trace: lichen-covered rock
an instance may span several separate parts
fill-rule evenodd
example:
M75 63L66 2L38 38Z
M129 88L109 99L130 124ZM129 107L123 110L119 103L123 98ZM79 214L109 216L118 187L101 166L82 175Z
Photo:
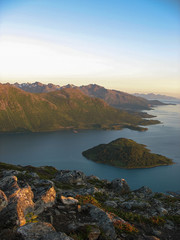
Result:
M164 215L168 214L168 211L164 208L160 206L157 208L158 213L159 211L160 216L164 216Z
M0 190L0 211L7 206L8 202L7 198L4 192Z
M104 205L110 207L116 208L118 206L116 202L114 201L108 201L104 202Z
M116 234L115 229L113 223L113 222L108 214L109 213L107 213L101 209L93 205L90 205L90 214L93 221L95 221L100 228L103 229L104 233L112 240L116 239Z
M60 232L52 232L50 233L49 233L43 236L40 240L74 240L74 239L68 236L64 233Z
M59 172L58 170L57 176L56 174L55 180L62 183L70 184L74 184L79 185L84 184L84 182L86 178L85 174L83 172L75 170L72 171L68 170L60 170Z
M125 179L115 179L111 182L110 186L113 190L121 194L129 193L130 191L130 189Z
M152 194L152 190L148 187L146 186L144 186L140 188L134 191L134 192L137 196L141 196L142 193L144 196L151 195Z
M28 172L28 175L32 177L33 178L39 178L39 175L37 173L33 172Z
M176 213L175 215L180 215L180 208Z
M3 177L11 176L15 176L21 173L21 171L15 170L5 170L1 173L3 173Z
M96 193L101 192L101 190L95 187L90 187L92 188L84 188L79 190L78 194L82 195L86 195L91 194L92 195Z
M19 187L17 183L17 177L15 176L8 176L4 177L2 180L1 178L0 185L0 189L6 194L7 198L8 198L13 195L13 194L19 190Z
M56 198L56 192L53 186L45 186L38 189L37 190L38 194L36 194L35 203L35 207L34 212L37 214L39 214L44 211L44 209L48 207L52 207L54 205Z
M74 205L78 204L79 201L78 200L73 198L74 197L67 197L61 196L61 202L65 205Z
M145 238L143 239L148 240L160 240L160 239L154 236L144 236Z
M17 232L21 237L24 240L35 240L46 239L48 238L42 238L53 232L55 232L55 230L53 226L49 223L43 222L38 222L36 223L29 223L25 225L18 228Z
M92 175L86 177L88 181L89 180L93 180L100 181L100 178L96 176Z
M3 221L0 221L0 227L4 226L8 227L9 225L12 226L18 225L23 226L26 222L25 216L30 210L31 212L34 206L33 200L33 196L34 196L30 186L28 184L24 184L23 187L20 188L17 182L17 177L13 176L7 176L1 180L0 187L3 190L7 197L8 203L6 207L1 210L0 215L0 219L3 219Z
M95 227L91 227L90 231L88 235L88 240L97 240L99 238L100 234L101 233L99 228Z
M131 201L126 201L121 204L121 206L126 208L130 210L130 209L135 208L139 208L143 209L146 208L150 208L151 206L148 202L142 201L138 201L135 200Z

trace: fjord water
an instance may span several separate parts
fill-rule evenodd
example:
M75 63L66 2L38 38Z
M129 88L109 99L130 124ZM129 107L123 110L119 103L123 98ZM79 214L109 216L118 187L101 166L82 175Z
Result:
M86 175L95 175L101 178L111 180L115 178L125 178L132 189L136 189L144 185L148 186L154 191L166 192L167 191L180 191L180 104L176 105L160 106L148 112L158 117L155 117L163 123L157 125L149 126L147 132L139 132L126 129L120 131L88 130L83 130L76 133L69 131L65 131L42 133L0 134L0 161L14 164L40 166L46 165L50 165L60 169L82 170ZM122 169L106 165L96 163L87 159L82 156L82 151L102 143L107 143L121 137L130 138L142 144L145 144L152 152L164 155L174 160L175 164L168 166L164 166L146 169Z

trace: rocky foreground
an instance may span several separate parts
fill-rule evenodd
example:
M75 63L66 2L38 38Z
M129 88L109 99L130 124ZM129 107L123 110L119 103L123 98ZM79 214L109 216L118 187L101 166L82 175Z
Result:
M59 170L52 167L41 167L37 168L30 166L24 167L11 165L0 163L0 240L13 240L17 239L26 240L92 240L106 240L135 239L142 240L147 239L151 240L166 239L180 239L180 199L179 195L168 195L161 193L154 193L147 187L143 187L137 190L131 191L127 183L124 179L116 179L110 182L106 180L101 180L95 176L86 176L81 171Z

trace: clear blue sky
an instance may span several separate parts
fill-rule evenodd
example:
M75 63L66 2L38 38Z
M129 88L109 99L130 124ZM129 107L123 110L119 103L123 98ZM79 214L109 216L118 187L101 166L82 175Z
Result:
M180 92L180 2L175 0L82 0L0 0L0 53L1 51L0 62L1 67L0 72L1 82L12 82L16 81L23 82L29 81L32 82L38 80L44 82L51 82L63 85L67 83L72 83L78 85L92 83L96 83L111 88L132 92L151 92L151 91L178 95Z

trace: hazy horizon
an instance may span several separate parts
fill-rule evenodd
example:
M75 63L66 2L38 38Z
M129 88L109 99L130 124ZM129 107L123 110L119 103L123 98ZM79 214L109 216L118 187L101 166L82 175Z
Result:
M148 93L163 94L180 98L180 47L179 43L180 37L180 16L179 12L180 8L178 1L163 0L143 0L135 1L131 0L121 1L114 0L110 2L105 0L84 2L80 0L67 2L68 1L54 0L50 1L46 0L42 1L28 0L1 0L0 5L0 63L1 67L0 72L0 82L4 83L8 82L12 83L16 82L33 82L38 81L46 84L50 83L62 85L73 84L78 86L91 84L97 84L109 89L115 89L131 93Z

